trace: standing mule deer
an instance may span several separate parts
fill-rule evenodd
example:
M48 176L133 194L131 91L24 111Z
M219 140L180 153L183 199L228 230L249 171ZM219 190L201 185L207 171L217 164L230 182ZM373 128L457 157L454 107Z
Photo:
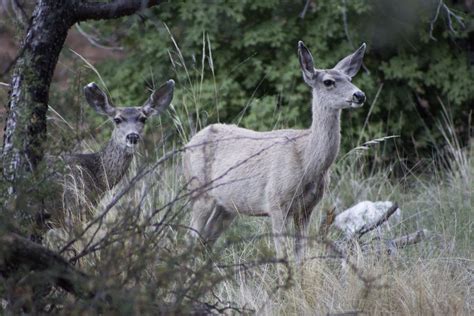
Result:
M129 167L143 133L145 123L149 117L159 114L167 108L173 97L174 81L170 80L153 92L142 107L115 107L110 101L107 95L95 83L91 83L84 87L84 91L87 102L99 113L107 116L113 120L115 126L110 139L98 152L92 153L64 155L65 166L70 169L70 173L65 176L63 204L85 204L83 203L72 203L76 200L83 200L92 205L97 204L106 192L112 188L122 179ZM62 218L65 214L53 214L53 220ZM63 207L57 206L56 211L64 211ZM77 196L82 194L82 198Z
M298 44L298 53L304 81L311 87L313 96L312 107L313 118L311 128L306 130L285 129L266 132L257 132L232 125L214 124L207 127L195 135L188 144L183 159L184 172L192 194L192 211L190 224L194 236L199 236L211 246L238 214L258 216L265 215L270 216L277 255L281 257L285 252L280 239L286 230L287 217L292 215L295 229L295 253L298 263L303 259L306 246L306 236L311 213L313 209L322 197L329 168L337 156L340 145L340 121L341 109L361 107L365 101L365 94L351 83L351 78L355 76L360 69L366 46L365 43L352 54L341 60L334 68L326 70L315 69L312 55L301 40Z

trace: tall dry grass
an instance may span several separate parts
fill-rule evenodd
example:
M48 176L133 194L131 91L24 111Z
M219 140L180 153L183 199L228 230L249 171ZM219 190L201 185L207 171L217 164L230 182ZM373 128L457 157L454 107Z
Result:
M334 180L319 208L320 214L325 205L333 205L335 201L342 209L361 200L390 200L398 202L402 210L402 223L384 237L397 236L418 228L428 229L432 236L421 243L399 251L391 256L381 256L377 253L357 251L346 259L355 265L357 271L348 270L345 260L326 258L327 250L324 243L313 243L310 249L310 257L300 274L296 274L292 287L275 292L274 287L277 277L270 268L247 272L236 272L234 280L226 281L226 285L220 287L220 295L256 310L258 314L313 315L347 313L413 315L468 315L474 312L474 259L473 255L472 172L474 168L470 154L463 150L464 157L470 164L463 177L470 177L470 189L466 190L465 179L456 176L457 170L438 171L431 177L406 176L403 185L387 178L387 170L382 169L370 175L354 170L353 166L341 160L335 167ZM271 244L250 242L240 247L233 247L223 252L235 263L246 262L257 254L267 252ZM265 220L242 218L227 236L246 234L258 236L269 232L269 227ZM319 221L316 215L311 224L312 235L318 234Z
M116 308L116 312L153 314L159 311L189 312L196 302L205 302L212 311L232 314L239 312L269 315L378 314L424 315L466 315L474 313L473 200L472 192L474 163L472 146L463 149L455 137L453 124L446 110L446 119L439 123L447 144L439 149L439 156L450 164L441 164L434 160L415 170L407 168L403 177L392 177L392 167L403 162L395 159L390 166L373 164L373 157L380 154L383 143L397 140L389 136L365 143L346 154L342 154L333 168L331 185L314 213L310 228L311 240L308 258L301 270L290 260L275 258L268 219L262 218L240 217L221 238L212 251L186 243L185 236L188 230L189 197L181 173L180 150L193 133L206 124L205 117L200 111L200 94L203 75L214 75L210 42L204 35L201 64L194 70L187 69L185 59L176 40L170 56L172 64L177 73L184 72L187 80L178 84L186 93L174 100L169 112L177 137L163 140L160 136L170 129L158 121L152 129L162 131L148 138L154 143L153 150L143 151L135 159L128 176L95 207L92 221L77 223L50 245L69 257L80 269L94 276L101 287L111 295L120 291L127 293L127 300ZM431 231L431 237L421 243L388 256L378 254L374 251L363 252L356 248L348 258L335 258L328 255L327 245L318 238L318 230L325 210L335 206L339 212L361 200L389 200L398 202L402 211L402 222L383 238L388 238L421 228ZM62 312L90 312L103 303L75 300L58 291L50 297L60 303ZM339 235L332 233L328 238L337 239ZM100 144L94 143L89 148L98 148ZM216 104L219 88L216 82Z

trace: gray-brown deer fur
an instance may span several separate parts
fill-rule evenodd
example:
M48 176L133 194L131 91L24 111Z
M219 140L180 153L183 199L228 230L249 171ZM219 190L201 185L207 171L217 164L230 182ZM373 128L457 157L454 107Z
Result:
M167 108L173 98L174 81L170 80L153 92L143 106L135 107L114 107L107 95L95 83L91 83L84 87L84 91L87 102L100 114L105 115L114 121L114 128L110 140L96 153L78 153L64 156L64 161L70 173L65 177L63 203L69 204L76 200L85 200L90 205L95 205L103 197L104 193L114 187L122 178L126 174L139 143L142 138L145 123L151 116L159 114ZM74 203L76 207L78 203Z
M344 58L333 69L321 70L314 68L312 55L301 40L298 44L298 54L304 80L312 89L312 111L313 119L310 129L303 130L289 129L259 132L238 127L234 125L214 124L207 127L195 135L188 144L183 159L184 173L192 193L192 212L190 226L194 232L193 236L202 238L210 246L229 225L238 213L254 216L268 215L271 219L277 256L283 256L286 251L278 235L285 235L288 217L293 217L295 232L295 252L297 261L301 262L304 255L306 235L311 213L316 204L321 200L327 180L328 170L338 154L340 145L340 115L342 109L361 107L366 99L364 93L351 83L351 78L356 75L360 68L365 50L365 43L352 54Z

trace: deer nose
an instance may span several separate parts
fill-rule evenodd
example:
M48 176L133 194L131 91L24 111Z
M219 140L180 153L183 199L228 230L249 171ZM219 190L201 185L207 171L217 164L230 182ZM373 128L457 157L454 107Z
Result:
M353 100L357 102L356 103L360 104L364 103L366 99L365 95L362 91L358 91L353 94Z
M139 134L135 133L131 133L126 136L126 139L132 144L137 144L139 139Z

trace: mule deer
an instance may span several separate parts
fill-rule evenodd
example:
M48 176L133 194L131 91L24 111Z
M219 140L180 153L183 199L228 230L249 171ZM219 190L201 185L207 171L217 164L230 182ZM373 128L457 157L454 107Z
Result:
M183 158L184 173L192 194L192 212L190 225L193 231L193 235L202 237L207 244L212 245L238 214L258 216L267 215L271 218L275 246L278 257L284 256L284 248L279 237L285 233L287 217L292 215L295 229L295 253L298 263L303 258L308 224L312 210L322 197L329 168L338 154L340 143L340 119L341 109L361 107L365 101L365 94L351 83L351 78L355 76L360 69L366 46L365 43L356 51L343 59L332 69L324 70L314 69L312 55L301 40L298 44L298 53L304 81L312 88L312 112L313 118L311 128L307 130L288 129L265 132L258 132L238 127L234 125L214 124L207 127L198 133L190 140Z
M91 83L84 87L84 91L87 102L99 113L107 116L114 121L115 128L109 141L97 153L73 154L64 156L64 162L70 172L65 178L63 203L67 204L79 199L76 191L83 195L87 203L94 205L103 197L104 193L112 188L122 179L130 165L134 154L142 137L145 123L149 117L159 114L168 107L173 97L174 81L170 80L154 91L142 107L115 107L106 95L95 83ZM64 210L61 206L55 206L56 212ZM53 219L59 215L59 219L65 214L53 214ZM69 183L73 181L73 186Z

